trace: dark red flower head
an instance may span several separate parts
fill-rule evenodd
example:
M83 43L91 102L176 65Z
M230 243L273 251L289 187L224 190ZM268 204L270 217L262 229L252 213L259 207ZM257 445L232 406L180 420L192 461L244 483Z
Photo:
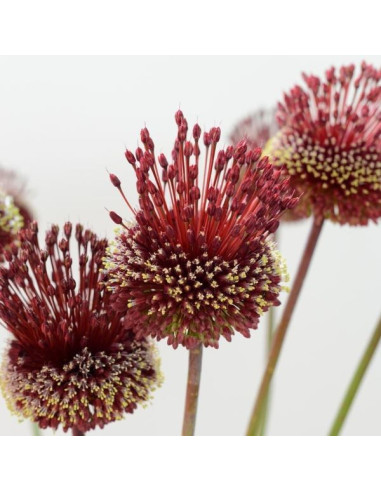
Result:
M317 216L324 217L341 224L366 225L369 220L376 221L381 215L381 71L363 62L360 72L356 74L354 65L342 66L337 73L333 67L326 72L325 80L321 81L317 76L302 75L307 88L296 86L284 96L284 103L278 106L278 121L281 130L270 142L266 149L275 163L281 165L285 173L291 176L291 183L304 195L297 208L306 217L312 212Z
M121 418L125 412L133 412L139 402L147 400L150 392L158 383L157 359L151 343L146 340L136 341L131 330L124 326L120 317L111 310L109 304L110 293L104 288L100 271L107 242L78 224L75 229L75 248L71 249L72 224L66 222L60 239L58 226L54 226L46 233L45 249L40 249L37 234L37 223L32 223L28 228L20 232L20 246L5 252L7 264L0 268L0 319L13 336L2 367L2 389L11 410L38 423L41 428L62 426L65 431L71 428L84 432ZM78 254L78 258L73 260L72 253Z
M154 145L147 129L141 131L143 146L134 153L127 151L126 156L136 174L140 208L135 212L128 202L117 177L111 174L111 181L119 189L135 217L135 224L126 226L119 215L111 212L111 219L123 226L108 254L105 265L109 278L108 284L113 294L113 307L123 313L127 310L130 324L139 337L151 335L158 339L167 338L168 343L176 347L180 344L190 348L199 343L217 347L220 335L229 340L236 330L249 337L249 329L257 327L259 316L271 306L277 304L283 270L283 264L273 245L267 238L279 226L279 218L283 211L296 205L297 201L288 183L261 153L261 149L248 150L245 140L221 150L217 150L221 128L213 128L201 136L201 129L197 123L192 130L193 139L188 140L188 124L180 110L175 115L178 131L171 160L160 154L154 155ZM205 163L202 177L200 176L201 158Z

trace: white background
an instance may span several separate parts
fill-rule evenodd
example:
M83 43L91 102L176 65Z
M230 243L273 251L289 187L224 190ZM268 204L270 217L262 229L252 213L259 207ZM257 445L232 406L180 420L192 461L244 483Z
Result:
M301 70L320 74L332 64L360 62L363 57L287 57L36 57L0 58L0 161L3 166L16 170L28 179L31 199L42 230L54 223L79 220L97 232L112 237L113 227L104 208L112 209L129 219L128 211L108 179L106 168L119 176L132 201L136 203L135 178L124 158L125 146L135 150L140 129L146 124L155 142L157 151L169 152L175 136L174 112L181 107L190 125L197 120L204 130L216 124L222 127L222 145L237 121L259 107L272 106L293 83L300 82ZM327 432L349 379L379 316L381 287L380 226L353 228L326 224L288 335L276 374L269 433L275 435L322 435ZM249 341L237 335L230 344L222 342L219 350L205 349L197 429L199 435L240 435L244 433L256 391L263 371L265 322ZM188 355L184 349L173 350L163 342L159 344L166 383L157 392L152 406L92 434L127 435L179 435L181 426ZM381 355L379 351L374 359L345 426L344 433L352 435L381 435ZM310 223L282 226L280 249L287 260L292 278ZM0 399L0 435L26 435L31 431L28 423L19 424ZM366 60L380 66L381 57L368 56ZM2 331L0 338L3 347L7 335Z

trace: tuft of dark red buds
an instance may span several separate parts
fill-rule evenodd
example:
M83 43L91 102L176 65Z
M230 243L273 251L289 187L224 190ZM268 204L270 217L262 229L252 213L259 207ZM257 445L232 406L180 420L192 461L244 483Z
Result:
M258 149L249 149L245 139L219 152L217 146L221 136L221 129L216 126L203 134L206 165L200 179L199 144L201 129L197 123L191 132L194 141L188 139L188 124L180 109L176 114L177 134L170 163L162 153L156 158L152 151L146 150L135 170L140 210L134 213L136 225L122 227L109 251L105 263L113 309L125 315L138 338L150 335L158 339L165 338L174 348L181 344L190 349L201 342L206 346L217 347L221 336L228 340L237 332L250 337L250 330L257 327L259 318L270 306L279 304L278 297L286 276L284 263L274 245L268 238L279 226L279 219L286 209L296 206L297 196L283 176ZM145 128L141 133L143 145L148 135Z
M139 403L146 401L161 380L156 352L151 342L143 338L138 341L126 320L112 309L110 303L111 294L104 286L106 279L102 271L102 260L106 253L107 242L77 224L72 238L72 224L68 222L63 226L63 237L60 237L58 225L47 231L44 246L40 248L37 224L33 223L19 233L19 243L7 251L5 264L1 267L0 284L0 321L12 335L1 369L2 390L11 410L21 417L30 418L42 428L62 426L64 431L70 429L83 433L121 418L126 413L132 413Z

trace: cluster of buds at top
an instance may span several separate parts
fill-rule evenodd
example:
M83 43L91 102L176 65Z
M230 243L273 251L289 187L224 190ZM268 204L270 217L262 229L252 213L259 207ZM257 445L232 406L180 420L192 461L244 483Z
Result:
M235 330L249 337L249 329L257 327L258 317L272 305L277 304L284 266L272 243L266 238L278 228L281 213L297 204L298 199L279 169L274 168L267 157L262 156L261 149L248 149L244 140L223 150L216 149L222 132L217 126L202 135L198 123L192 129L192 140L188 139L188 124L181 111L176 112L177 136L169 163L164 154L155 155L154 144L146 127L141 132L142 145L134 152L126 151L126 158L136 172L139 207L136 211L129 202L117 177L111 173L110 179L121 194L135 218L134 225L126 225L119 214L111 211L110 216L121 227L113 245L109 249L105 264L114 308L120 312L127 312L129 322L139 337L151 335L159 339L164 338L175 347L180 344L190 348L200 343L217 347L220 335L230 340Z

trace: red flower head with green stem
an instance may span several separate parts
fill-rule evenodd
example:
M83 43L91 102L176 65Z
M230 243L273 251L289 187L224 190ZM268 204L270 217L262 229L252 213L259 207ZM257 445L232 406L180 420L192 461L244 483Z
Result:
M108 252L105 264L114 310L127 314L126 318L139 338L150 335L160 340L164 338L175 348L180 344L190 349L200 344L217 347L221 336L230 341L236 331L249 338L251 329L257 328L259 317L273 305L280 304L278 299L285 273L284 263L268 236L278 228L280 215L287 209L294 207L298 200L287 179L262 156L260 149L248 151L245 140L219 151L220 127L204 133L201 144L201 129L197 123L192 129L193 140L188 140L188 124L180 110L175 115L178 131L170 164L164 154L155 155L153 142L146 127L141 132L142 148L138 148L134 154L127 149L126 157L136 174L140 208L136 211L129 203L118 178L111 173L110 179L125 199L135 219L134 224L127 224L113 211L109 215L121 228ZM201 158L205 161L203 174L200 178ZM203 157L200 146L205 148Z
M255 435L259 433L270 385L288 329L326 218L340 224L367 225L370 220L376 222L381 215L381 72L364 62L357 73L354 65L344 66L337 71L333 68L327 71L323 80L315 76L303 74L304 87L297 85L288 93L284 95L284 102L278 105L279 132L266 146L265 151L285 175L291 178L291 183L304 196L295 209L303 216L313 215L312 227L286 304L274 335L265 371L259 389L248 427L248 435Z
M291 177L291 183L304 195L296 210L305 216L312 214L319 218L327 218L340 224L365 225L371 220L376 221L381 215L381 71L364 62L357 74L354 65L344 66L337 71L333 68L327 70L324 81L313 75L302 74L306 87L296 86L284 96L284 102L278 105L278 121L280 130L267 146L266 151L275 164L281 165L285 174Z
M53 226L46 234L44 249L39 247L36 222L19 233L19 241L5 252L6 262L0 269L0 318L4 326L12 335L1 369L1 385L3 393L11 410L22 417L29 418L43 428L62 426L64 431L71 429L76 436L121 418L126 413L132 413L139 403L146 402L151 392L160 382L157 356L152 343L146 339L136 340L132 331L110 307L110 294L104 287L101 267L107 244L106 239L98 239L95 234L78 224L75 229L75 239L72 238L72 226L69 222L64 225L61 239L58 226Z

